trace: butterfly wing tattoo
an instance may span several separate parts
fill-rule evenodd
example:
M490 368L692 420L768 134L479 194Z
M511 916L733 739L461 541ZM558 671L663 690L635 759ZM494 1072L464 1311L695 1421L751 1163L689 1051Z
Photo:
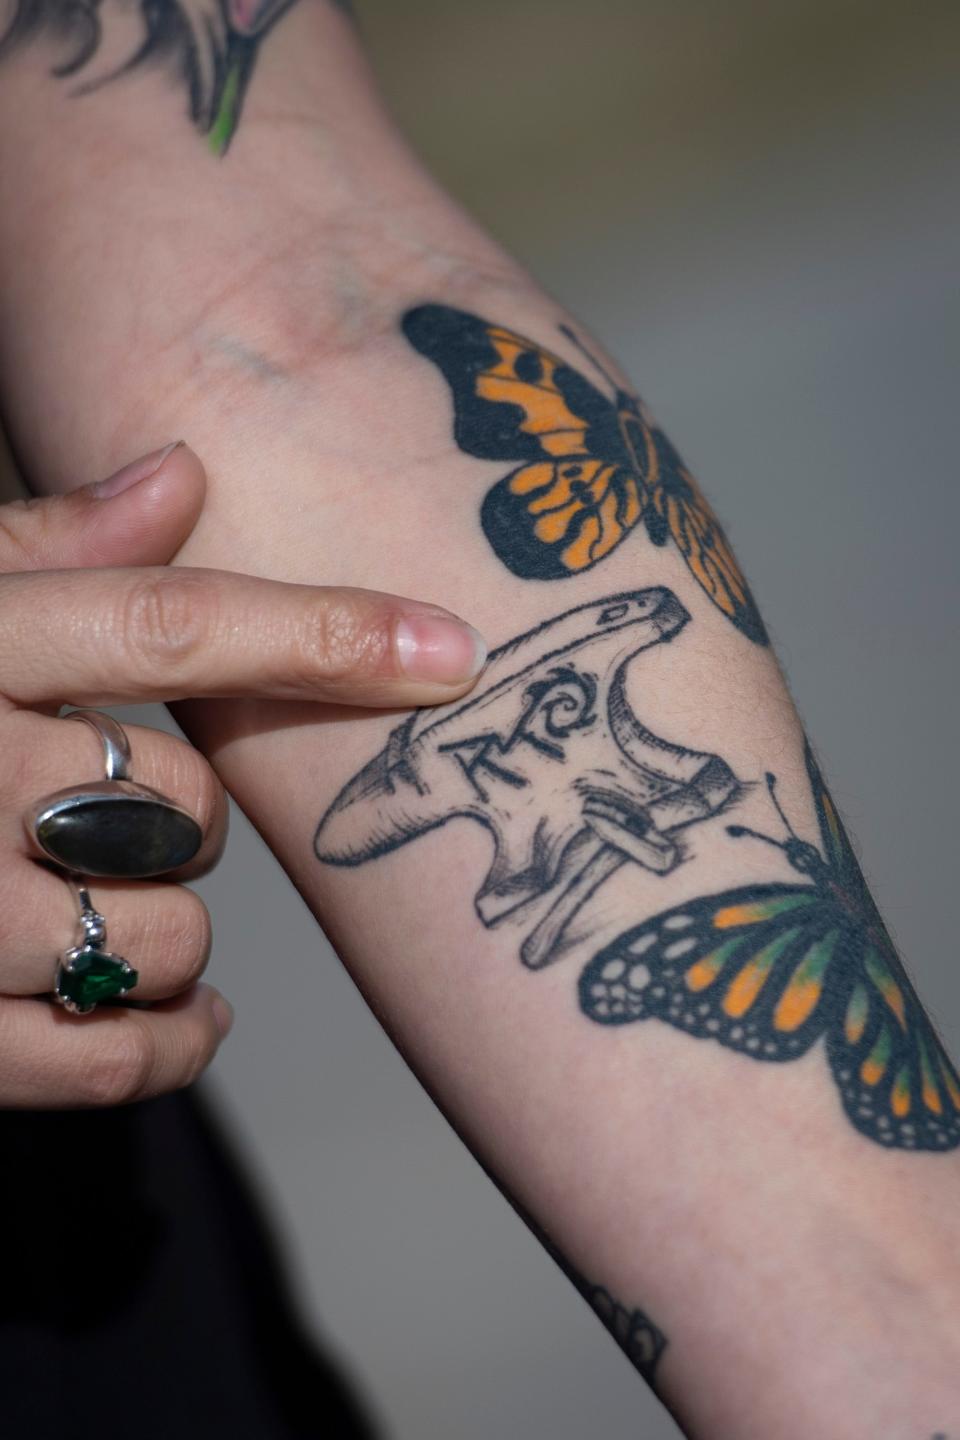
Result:
M711 599L743 633L758 643L767 643L762 620L724 534L691 475L664 434L646 416L637 397L609 382L616 398L610 399L573 366L522 335L451 307L426 305L406 313L402 330L413 346L438 366L450 386L454 401L456 443L466 454L517 465L489 490L481 509L481 523L493 550L512 572L524 578L557 579L583 572L609 556L642 521L650 539L659 546L672 538L697 581Z
M677 906L626 932L592 959L580 979L580 1004L585 1013L600 1024L615 1025L654 1018L757 1059L775 1062L796 1059L821 1039L848 1118L861 1133L884 1146L942 1151L960 1146L960 1079L922 1008L867 893L852 849L808 748L807 764L816 801L824 859L813 846L792 850L814 883L746 886Z

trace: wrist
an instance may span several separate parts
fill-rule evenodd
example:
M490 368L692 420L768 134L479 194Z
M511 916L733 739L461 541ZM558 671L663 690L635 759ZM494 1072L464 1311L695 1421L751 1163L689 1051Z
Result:
M926 1189L905 1175L861 1204L856 1196L863 1190L849 1170L849 1186L830 1185L834 1199L802 1206L776 1205L775 1195L767 1193L767 1204L780 1212L780 1224L757 1218L757 1233L747 1252L732 1255L722 1212L714 1209L701 1294L688 1288L678 1297L676 1320L665 1308L662 1315L673 1342L672 1364L662 1366L660 1391L694 1440L808 1440L813 1434L836 1440L867 1440L878 1435L925 1440L957 1430L960 1333L955 1304L960 1285L957 1226L948 1213L953 1185L938 1163L935 1181Z

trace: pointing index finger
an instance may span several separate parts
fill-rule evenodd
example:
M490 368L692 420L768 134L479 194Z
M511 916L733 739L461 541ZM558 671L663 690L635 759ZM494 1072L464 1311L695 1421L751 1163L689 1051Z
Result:
M379 707L441 703L465 692L482 669L487 649L477 631L442 609L369 590L295 585L219 571L160 567L137 570L35 572L0 577L0 682L10 701L26 705L62 700L93 705L193 697L255 697L310 700Z

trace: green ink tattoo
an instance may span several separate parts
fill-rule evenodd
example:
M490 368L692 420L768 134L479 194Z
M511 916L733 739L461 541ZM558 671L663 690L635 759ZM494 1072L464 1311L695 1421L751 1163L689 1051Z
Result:
M577 990L583 1015L605 1028L655 1020L760 1062L791 1062L815 1048L822 1052L848 1119L868 1140L892 1149L946 1151L960 1146L960 1080L911 985L870 897L849 841L808 747L805 760L819 823L818 844L797 835L777 799L775 776L766 776L771 833L726 824L726 814L750 789L719 755L694 750L653 733L635 710L647 655L666 643L681 645L691 617L670 589L651 587L612 595L562 613L492 652L480 683L463 701L416 713L394 730L386 746L347 784L322 817L314 842L318 859L330 865L357 866L384 856L457 818L479 822L492 839L493 860L474 897L476 917L486 928L504 926L522 964L533 972L558 962L585 961ZM627 874L665 877L688 860L690 831L707 825L723 829L746 861L763 845L778 849L797 876L794 882L748 884L638 916Z
M215 155L223 155L234 138L260 47L267 33L298 0L12 0L12 15L0 38L0 59L43 34L62 51L52 73L73 85L72 94L83 97L145 65L163 67L186 96L189 116ZM116 38L123 36L127 52L118 58ZM348 13L349 6L333 0L335 7Z

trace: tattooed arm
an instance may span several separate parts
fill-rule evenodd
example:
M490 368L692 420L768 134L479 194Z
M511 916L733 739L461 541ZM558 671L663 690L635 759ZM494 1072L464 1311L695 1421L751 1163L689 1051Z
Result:
M358 583L421 594L475 620L494 645L486 674L466 701L395 722L283 707L189 706L183 716L333 936L353 976L459 1130L577 1273L576 1284L694 1436L720 1440L930 1434L960 1413L960 1084L887 939L782 683L754 603L721 531L682 461L609 359L429 182L386 122L346 15L319 0L278 7L157 0L142 7L13 0L0 79L0 396L26 474L74 484L76 454L93 475L182 431L210 463L210 505L182 559L296 580ZM183 647L223 617L168 613L157 594L157 647Z

